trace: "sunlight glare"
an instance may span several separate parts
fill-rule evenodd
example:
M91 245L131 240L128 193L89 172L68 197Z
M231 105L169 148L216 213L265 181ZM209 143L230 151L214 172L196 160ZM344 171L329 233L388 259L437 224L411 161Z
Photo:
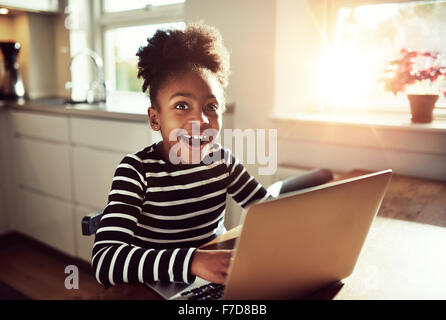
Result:
M370 30L376 30L381 22L386 21L394 17L398 14L398 4L386 4L384 5L368 5L356 7L354 10L353 16L359 25Z
M334 107L349 107L360 108L363 106L361 102L369 88L375 84L370 76L376 73L376 68L373 63L366 63L358 50L353 48L349 50L338 48L330 51L322 60L320 67L321 90L323 97L324 104Z

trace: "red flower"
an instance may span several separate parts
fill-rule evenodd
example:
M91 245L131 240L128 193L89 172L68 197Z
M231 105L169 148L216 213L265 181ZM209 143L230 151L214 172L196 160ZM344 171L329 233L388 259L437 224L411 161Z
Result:
M439 52L419 52L404 48L399 51L401 56L397 59L390 61L383 80L386 90L391 91L395 94L399 92L404 92L407 86L414 84L420 81L427 80L431 83L442 80L446 82L446 65L442 66L437 66L439 60L441 57ZM417 70L415 63L417 57L423 57L431 60L432 65L425 69ZM438 90L442 93L446 96L446 91Z

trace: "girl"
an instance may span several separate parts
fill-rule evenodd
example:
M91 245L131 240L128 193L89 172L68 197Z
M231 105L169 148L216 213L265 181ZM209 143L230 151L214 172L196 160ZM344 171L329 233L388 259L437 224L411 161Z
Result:
M158 30L138 52L138 76L143 79L143 92L149 90L151 106L147 111L151 128L161 133L163 140L125 157L118 166L114 176L108 202L96 234L92 255L92 264L97 280L106 286L122 283L140 283L156 281L185 282L190 283L198 276L212 282L224 283L230 262L232 250L203 250L197 249L225 231L223 226L227 193L243 207L267 197L267 192L244 168L228 149L215 142L221 130L223 113L225 109L224 91L229 73L229 55L217 30L202 24L194 24L183 30Z

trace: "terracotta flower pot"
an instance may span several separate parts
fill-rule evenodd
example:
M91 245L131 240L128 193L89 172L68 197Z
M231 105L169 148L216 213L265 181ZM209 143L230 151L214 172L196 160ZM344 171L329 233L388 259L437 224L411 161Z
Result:
M412 116L411 119L413 123L428 123L432 122L433 118L433 111L435 104L439 97L439 95L417 95L407 94L410 104L411 112Z

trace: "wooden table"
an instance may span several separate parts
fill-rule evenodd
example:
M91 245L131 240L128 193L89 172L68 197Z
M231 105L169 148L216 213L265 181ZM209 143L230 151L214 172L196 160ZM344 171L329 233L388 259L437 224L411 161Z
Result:
M440 226L445 226L446 200L446 183L406 177L394 175L379 213L373 224L355 268L351 276L341 282L334 283L306 298L309 299L446 299L446 228ZM100 295L92 298L96 299L162 299L159 295L145 285L138 285L120 284L106 290ZM240 231L240 227L236 227L213 241L204 248L232 248ZM342 178L346 178L364 173L363 171L354 171ZM411 217L415 222L404 221L400 219ZM406 207L407 203L400 199L406 199L412 206ZM436 222L437 226L426 224ZM416 222L418 218L422 223Z

